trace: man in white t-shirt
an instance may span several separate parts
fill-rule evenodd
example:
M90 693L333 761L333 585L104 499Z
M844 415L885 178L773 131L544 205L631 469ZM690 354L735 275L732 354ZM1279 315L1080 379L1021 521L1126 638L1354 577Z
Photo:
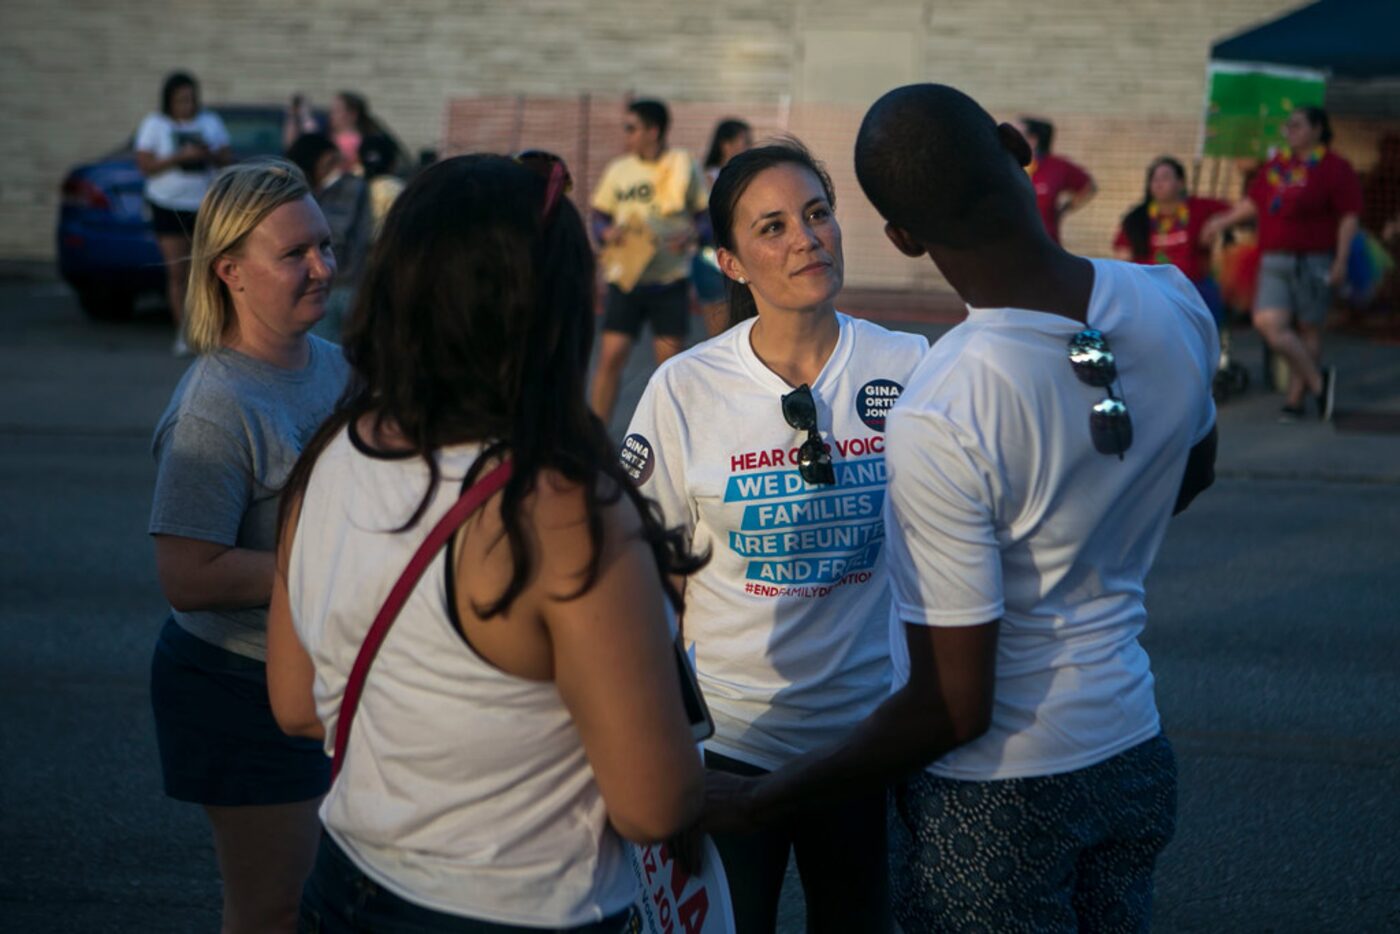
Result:
M1210 392L1219 341L1210 315L1179 271L1072 257L1049 239L1036 213L1035 194L1023 169L1032 156L1021 135L951 87L917 84L885 94L865 117L856 146L856 174L898 249L913 258L927 253L969 306L969 318L933 346L889 415L885 520L898 637L893 642L897 691L840 746L799 759L754 784L711 774L709 825L718 828L760 825L880 782L896 781L895 912L905 930L1144 929L1150 916L1153 864L1174 830L1175 760L1160 727L1148 659L1137 639L1145 624L1144 582L1170 519L1212 482L1216 418Z

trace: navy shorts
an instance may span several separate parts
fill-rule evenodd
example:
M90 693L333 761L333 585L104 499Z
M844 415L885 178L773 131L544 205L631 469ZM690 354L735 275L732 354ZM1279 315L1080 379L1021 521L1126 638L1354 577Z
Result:
M576 927L544 929L485 921L444 913L410 902L383 888L367 877L330 836L323 833L314 868L303 890L298 919L298 934L335 934L370 931L380 934L546 934L550 932L568 932L572 934L630 934L640 929L637 912L630 907L606 919Z
M192 239L197 216L196 212L172 210L159 206L153 202L147 201L151 212L152 229L157 235L166 236L182 236Z
M612 283L608 285L602 330L626 334L635 340L639 335L644 324L649 321L654 337L684 338L688 330L690 297L687 279L665 285L638 285L630 292L624 292Z
M285 736L275 722L268 697L265 664L227 651L185 632L172 618L166 621L156 646L151 670L151 693L165 792L177 800L213 806L275 805L304 801L324 795L330 784L330 763L319 741Z
M1154 862L1174 833L1177 783L1175 758L1170 743L1161 734L1093 766L1061 774L990 781L957 781L922 772L895 786L893 831L895 914L905 931L986 931L1034 934L1083 931L1137 933L1150 929Z

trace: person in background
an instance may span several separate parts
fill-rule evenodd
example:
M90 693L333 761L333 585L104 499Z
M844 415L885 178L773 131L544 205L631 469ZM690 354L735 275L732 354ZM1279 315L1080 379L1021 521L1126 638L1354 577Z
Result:
M1026 170L1035 188L1038 209L1045 227L1053 242L1060 243L1060 225L1067 215L1081 209L1091 201L1097 192L1097 187L1092 177L1079 165L1052 153L1055 128L1050 121L1038 117L1021 116L1016 126L1032 149L1033 157Z
M318 335L338 342L362 271L372 237L373 219L369 185L364 178L346 171L344 159L337 145L326 134L313 133L300 136L287 152L287 158L304 172L330 227L338 268L326 314L315 331Z
M701 564L660 523L618 463L603 425L587 408L584 384L593 335L594 260L582 219L564 193L569 175L561 162L526 164L498 156L461 156L418 172L390 213L346 333L345 354L353 369L352 389L312 439L288 482L269 631L269 691L277 720L290 734L346 741L344 758L321 812L326 832L301 904L304 931L574 932L613 934L635 931L637 887L622 840L662 841L698 817L703 779L680 694L672 609L679 601L670 575L684 576ZM340 706L371 620L430 531L473 483L499 479L505 462L512 471L437 556L407 600L364 677L353 729Z
M368 100L362 95L349 91L341 91L333 97L328 113L329 123L329 135L341 153L345 172L356 173L360 172L359 146L366 137L385 132L379 122L371 115Z
M1022 135L952 87L922 83L889 91L866 112L855 145L855 175L902 255L929 256L969 308L968 318L938 340L914 369L886 421L884 527L892 591L891 636L896 690L842 742L797 758L758 780L708 773L706 826L716 830L771 826L894 782L892 874L896 917L904 931L1145 931L1150 925L1154 860L1174 833L1177 783L1174 753L1162 731L1149 658L1138 640L1148 620L1143 587L1170 520L1212 481L1216 436L1211 384L1219 353L1218 333L1209 313L1179 270L1073 257L1049 239L1024 167L1034 158Z
M718 267L713 246L705 246L697 251L692 261L691 276L708 334L713 337L728 325L728 307L725 291L725 277ZM749 124L736 118L727 118L716 124L703 166L708 187L712 188L722 168L736 155L753 147L753 134Z
M150 209L152 225L165 265L168 305L177 330L172 349L178 357L189 353L183 326L191 244L198 208L218 169L233 160L228 131L216 113L201 108L198 83L190 74L176 71L167 77L162 87L160 110L147 115L138 128L134 144L138 168L145 177L144 195Z
M644 324L651 323L654 356L658 364L682 350L688 329L690 257L697 242L709 240L705 187L699 168L689 153L666 144L671 115L663 102L643 99L628 104L623 123L625 154L607 165L591 200L593 235L606 250L628 237L645 236L655 240L655 253L627 290L619 284L620 272L604 257L608 282L601 343L590 395L593 410L606 421L611 415L627 360Z
M360 144L359 157L364 179L368 185L372 223L371 238L377 237L390 208L404 188L404 181L396 173L398 169L398 145L390 136L381 133L365 137Z
M1171 264L1180 269L1197 289L1218 321L1223 318L1224 308L1220 289L1210 273L1210 241L1204 237L1205 224L1210 218L1228 210L1230 206L1227 202L1188 195L1185 169L1177 159L1164 155L1154 159L1148 168L1143 200L1125 215L1113 243L1114 257L1142 264Z
M720 266L730 281L731 328L659 366L639 402L621 452L645 494L656 499L666 524L683 529L694 549L712 553L712 561L685 582L683 635L695 644L697 673L716 722L716 734L704 745L707 767L742 776L762 775L846 733L889 694L889 590L879 512L884 490L885 415L929 346L921 335L896 332L836 311L845 262L831 183L823 168L794 140L737 154L720 173L709 202ZM884 788L758 832L716 835L740 934L772 934L789 855L796 855L812 931L880 933L890 923Z
M325 132L325 128L315 114L306 98L299 92L292 96L284 113L282 139L282 147L284 151L290 148L297 138L304 134L310 133Z
M150 520L158 579L171 608L153 655L150 689L166 795L202 806L212 827L223 891L223 931L229 934L292 932L301 885L312 867L318 834L316 808L329 783L329 763L316 742L285 737L274 720L266 689L267 609L272 592L279 497L301 449L345 388L348 369L336 347L308 333L324 312L336 266L328 228L301 172L283 160L263 159L237 164L217 177L200 207L194 237L187 332L197 358L181 380L154 432L156 478Z
M1289 377L1280 421L1296 421L1304 417L1306 396L1314 397L1319 418L1331 419L1336 399L1336 368L1321 366L1322 336L1334 289L1345 281L1351 244L1358 230L1362 198L1360 181L1349 162L1331 149L1332 129L1325 109L1305 106L1291 113L1282 126L1286 142L1255 174L1244 196L1231 210L1213 217L1206 225L1206 236L1214 236L1241 222L1257 218L1261 258L1253 316L1254 326L1273 352L1288 362Z

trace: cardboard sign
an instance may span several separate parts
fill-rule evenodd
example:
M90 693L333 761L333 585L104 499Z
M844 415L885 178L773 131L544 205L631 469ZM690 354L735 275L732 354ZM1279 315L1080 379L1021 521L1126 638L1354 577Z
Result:
M629 847L632 866L642 893L636 906L642 920L641 931L645 934L734 934L735 930L726 879L718 851L706 835L701 842L701 871L693 876L687 874L674 859L666 843L645 846L633 845Z
M619 240L602 248L599 259L606 280L624 292L630 292L635 286L641 275L657 252L658 238L647 224L639 221L619 228L621 235Z

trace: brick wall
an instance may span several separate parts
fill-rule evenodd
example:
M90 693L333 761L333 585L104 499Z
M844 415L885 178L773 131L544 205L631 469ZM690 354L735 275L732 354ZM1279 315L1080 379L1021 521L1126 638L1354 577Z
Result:
M459 126L448 139L451 111L484 94L570 98L589 91L616 123L616 101L632 89L682 102L705 102L706 119L735 111L808 135L814 148L831 163L843 209L862 201L849 171L849 140L864 103L895 80L934 79L960 85L1001 117L1028 110L1050 116L1060 127L1056 148L1086 164L1100 180L1101 195L1065 229L1069 247L1102 254L1117 218L1140 191L1142 167L1158 152L1194 153L1209 42L1296 5L1295 0L1182 0L1166 5L1127 0L1072 0L1033 4L1016 0L886 0L709 0L703 3L626 0L330 0L215 2L211 0L3 0L0 11L0 258L50 257L58 185L67 166L113 149L154 105L164 73L182 67L201 77L207 102L279 102L299 90L321 106L342 87L361 91L410 149L467 147ZM854 276L891 283L923 281L929 274L878 244L878 226L856 211L848 222L848 267ZM617 141L598 136L599 159ZM892 54L871 58L885 44ZM1369 152L1348 153L1364 163Z

